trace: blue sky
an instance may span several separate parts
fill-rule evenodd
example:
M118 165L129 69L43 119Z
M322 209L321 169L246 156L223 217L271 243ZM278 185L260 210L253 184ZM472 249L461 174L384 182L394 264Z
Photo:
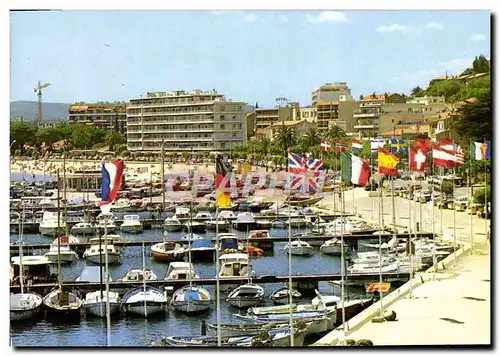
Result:
M273 107L278 96L307 105L311 104L311 92L324 82L346 81L356 98L374 92L409 92L415 85L426 86L430 78L447 73L456 75L471 64L473 58L481 53L490 56L490 13L484 11L228 11L55 11L51 12L16 12L11 14L11 100L36 100L33 88L38 79L53 83L44 93L44 101L70 103L75 101L122 100L138 97L148 91L168 91L178 89L216 89L229 99Z

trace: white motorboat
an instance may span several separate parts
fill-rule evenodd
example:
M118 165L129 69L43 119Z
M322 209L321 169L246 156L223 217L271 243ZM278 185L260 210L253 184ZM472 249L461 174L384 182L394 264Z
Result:
M224 254L219 257L220 268L219 272L219 276L220 280L230 280L236 277L239 278L250 278L252 273L251 268L247 254L237 253L232 253L230 254ZM226 292L235 288L241 284L239 282L234 284L220 284L220 291Z
M107 245L101 240L100 244L92 239L91 242L92 243L86 250L83 255L83 258L87 259L90 262L97 264L101 264L105 263L105 253L107 249L108 261L109 264L120 263L121 259L121 255L118 248L117 248L112 244L113 240L108 237ZM99 238L95 239L99 241Z
M284 249L285 253L290 253L291 255L308 256L312 255L314 250L307 242L299 240L291 241L291 245L287 243Z
M151 246L150 251L150 255L156 260L164 262L182 261L186 253L186 249L180 245L177 241L165 241Z
M341 256L342 248L342 244L340 239L334 238L324 242L320 247L320 252L326 254L336 256ZM344 244L344 254L347 254L349 251L349 247L345 242Z
M203 233L206 231L206 227L205 223L203 223L196 221L189 221L184 224L184 225L187 230L191 232L199 233Z
M103 318L106 317L106 307L107 295L105 291L96 291L87 293L85 298L84 305L87 312L89 314ZM120 311L121 307L121 303L119 293L111 291L109 291L109 305L110 315L116 314Z
M235 215L233 211L229 210L221 210L219 213L218 218L221 220L226 220L230 221L234 219L236 219L237 216Z
M165 280L187 280L198 279L201 278L197 275L193 265L187 262L171 262L167 271Z
M125 282L141 282L144 280L148 281L152 281L157 280L157 277L155 273L149 268L143 268L145 269L138 267L140 268L131 268L127 273L120 281Z
M61 245L59 248L57 244L55 245L51 245L49 252L45 253L45 257L53 263L58 263L59 259L61 263L71 263L78 260L78 256L76 252L72 250L68 245Z
M97 219L97 226L100 232L104 232L107 231L107 233L111 233L115 231L116 227L115 220L115 216L111 213L102 213L97 216L96 221Z
M124 295L122 300L122 304L126 312L146 316L166 311L167 299L165 295L161 290L148 286L143 286L131 290Z
M198 220L211 220L212 218L212 214L211 216L210 212L204 211L199 211L193 219Z
M261 286L251 283L247 283L247 284L239 286L230 292L227 298L226 297L226 302L231 305L238 308L243 308L253 306L261 302L264 296L264 290Z
M164 224L164 229L169 232L177 232L182 230L183 228L183 226L181 222L175 217L169 217L165 219Z
M225 252L223 251L232 252L236 252L242 249L238 242L238 237L233 233L223 233L218 235L219 241L219 247L218 245L219 252Z
M177 207L175 211L174 217L177 219L186 219L190 218L190 209L185 207Z
M97 229L97 228L90 223L86 222L79 222L70 229L70 233L77 235L86 235L95 234Z
M66 223L61 216L58 218L57 213L48 212L44 212L44 214L39 226L39 231L41 235L46 236L55 236L60 234L64 231L66 227Z
M170 304L175 310L187 313L191 313L200 312L204 311L210 308L212 301L210 293L204 288L197 286L186 286L179 289L173 294Z
M139 233L143 231L143 226L141 221L139 215L124 215L123 219L124 221L120 227L120 231L127 233Z
M245 212L243 213L239 213L236 218L232 223L233 229L234 227L236 230L243 231L255 230L259 227L252 213Z
M229 231L231 224L228 220L220 219L218 221L214 219L205 222L206 228L208 230L217 231Z

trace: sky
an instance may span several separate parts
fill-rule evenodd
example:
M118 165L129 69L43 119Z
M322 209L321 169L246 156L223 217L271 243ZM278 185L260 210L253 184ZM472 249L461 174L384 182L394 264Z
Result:
M126 100L139 97L151 91L191 90L196 89L208 90L215 89L229 99L263 107L273 107L278 96L305 105L311 105L311 92L325 82L347 82L355 99L362 95L387 92L408 93L416 86L426 87L431 78L447 74L456 75L471 65L475 56L483 54L490 58L490 13L486 11L162 11L66 11L11 12L11 100L37 100L33 90L38 80L52 83L43 93L43 101L63 103Z

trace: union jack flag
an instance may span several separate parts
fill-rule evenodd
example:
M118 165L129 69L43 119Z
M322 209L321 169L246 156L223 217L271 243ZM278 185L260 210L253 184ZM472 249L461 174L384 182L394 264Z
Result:
M321 170L323 170L323 161L316 159L308 159L306 155L301 156L295 153L289 152L288 155L289 172L294 173L294 177L291 184L291 189L300 189L304 192L315 192L317 189L317 181Z

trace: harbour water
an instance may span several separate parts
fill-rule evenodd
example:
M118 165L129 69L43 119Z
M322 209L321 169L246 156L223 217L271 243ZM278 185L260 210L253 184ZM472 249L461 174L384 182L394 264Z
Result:
M172 335L200 335L202 319L211 324L216 322L216 307L214 302L213 307L204 314L188 315L170 310L165 313L145 319L124 314L114 318L111 323L111 338L113 346L147 346L162 337ZM66 323L41 320L20 325L11 325L11 338L13 346L106 346L106 320L83 315L79 322ZM340 272L340 258L320 254L317 247L312 257L292 256L292 274L323 274ZM273 255L251 260L256 275L288 275L288 257L283 250L286 243L275 243ZM122 250L122 261L120 265L110 265L110 273L113 280L121 279L130 268L142 266L142 247L127 247ZM62 265L61 274L63 280L74 281L80 274L87 262L82 259L70 265ZM162 230L150 230L138 235L120 233L122 241L162 240ZM245 312L228 306L224 301L225 295L221 293L221 318L223 323L241 323L233 314ZM168 264L156 261L149 256L149 247L145 246L146 266L152 268L160 280L165 277ZM201 277L215 277L215 263L195 263L195 269ZM51 243L53 239L34 234L23 234L23 241L30 243ZM325 282L320 282L318 288L325 295L340 295L340 289ZM264 284L267 306L272 304L268 298L271 292L282 285L276 284ZM287 236L287 229L270 229L271 236ZM355 298L365 294L362 290L351 290L349 296ZM178 239L186 233L169 233L168 239ZM215 286L207 286L215 301ZM9 237L11 242L18 241L20 236L13 234ZM303 297L303 303L309 303L312 297ZM214 237L215 233L207 233L200 236ZM242 232L238 236L244 236L247 234ZM54 265L54 272L58 268Z

